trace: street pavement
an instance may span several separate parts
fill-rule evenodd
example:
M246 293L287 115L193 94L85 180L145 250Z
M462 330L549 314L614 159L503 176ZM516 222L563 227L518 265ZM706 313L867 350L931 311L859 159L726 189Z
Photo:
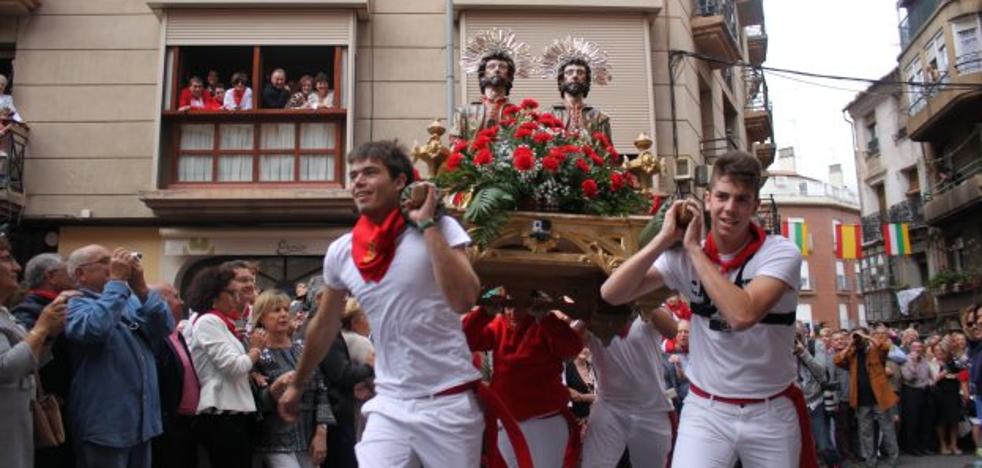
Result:
M901 456L900 461L900 467L923 468L982 468L982 459L971 455L952 456L948 455L935 455L931 456ZM881 460L881 466L886 466Z

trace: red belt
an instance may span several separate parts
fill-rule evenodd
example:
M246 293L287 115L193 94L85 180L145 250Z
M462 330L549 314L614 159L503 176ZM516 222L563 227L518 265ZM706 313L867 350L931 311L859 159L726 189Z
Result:
M728 398L711 395L690 382L690 391L700 397L724 403L743 406L743 405L764 403L778 398L785 397L791 400L797 413L802 444L799 459L799 468L818 468L817 452L812 433L809 414L803 393L800 388L793 383L779 393L769 397L760 399L750 399Z
M477 398L482 405L485 421L484 437L487 460L487 465L493 468L502 468L506 466L504 461L497 447L498 422L500 421L514 450L519 468L533 468L531 454L526 441L517 422L500 398L486 385L479 380L475 380L446 389L433 395L434 397L455 395L469 391L475 391Z

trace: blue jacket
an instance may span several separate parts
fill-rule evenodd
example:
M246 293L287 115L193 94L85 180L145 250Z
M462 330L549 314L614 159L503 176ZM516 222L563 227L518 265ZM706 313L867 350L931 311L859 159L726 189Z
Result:
M82 288L83 296L69 300L65 336L69 342L72 370L72 378L69 396L68 412L73 436L79 440L109 447L124 448L146 442L162 432L157 374L151 344L168 336L175 325L168 307L156 292L150 291L144 304L133 294L125 282L113 280L106 284L101 294Z

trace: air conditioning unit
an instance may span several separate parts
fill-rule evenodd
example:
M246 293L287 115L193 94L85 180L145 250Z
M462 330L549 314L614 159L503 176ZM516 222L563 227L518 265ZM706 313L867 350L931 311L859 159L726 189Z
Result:
M695 178L695 163L691 157L687 155L681 155L676 159L675 164L674 179L677 181L688 181Z

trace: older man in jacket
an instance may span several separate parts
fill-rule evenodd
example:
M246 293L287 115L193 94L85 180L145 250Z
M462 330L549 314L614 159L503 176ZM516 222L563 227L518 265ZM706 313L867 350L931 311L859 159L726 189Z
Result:
M65 332L72 358L72 378L69 396L69 419L75 439L76 463L81 468L151 468L151 439L162 432L158 380L152 344L167 337L174 330L174 320L165 302L147 286L137 254L120 248L112 252L100 245L89 245L73 252L68 259L68 272L76 282L82 295L71 299Z
M846 348L835 355L834 362L838 367L849 369L850 374L849 393L850 405L856 412L859 425L861 451L867 466L875 468L877 461L873 427L874 420L878 423L891 466L897 466L899 453L894 426L890 409L898 403L898 398L891 386L886 374L885 361L893 343L881 336L870 337L865 327L853 330L851 343Z

